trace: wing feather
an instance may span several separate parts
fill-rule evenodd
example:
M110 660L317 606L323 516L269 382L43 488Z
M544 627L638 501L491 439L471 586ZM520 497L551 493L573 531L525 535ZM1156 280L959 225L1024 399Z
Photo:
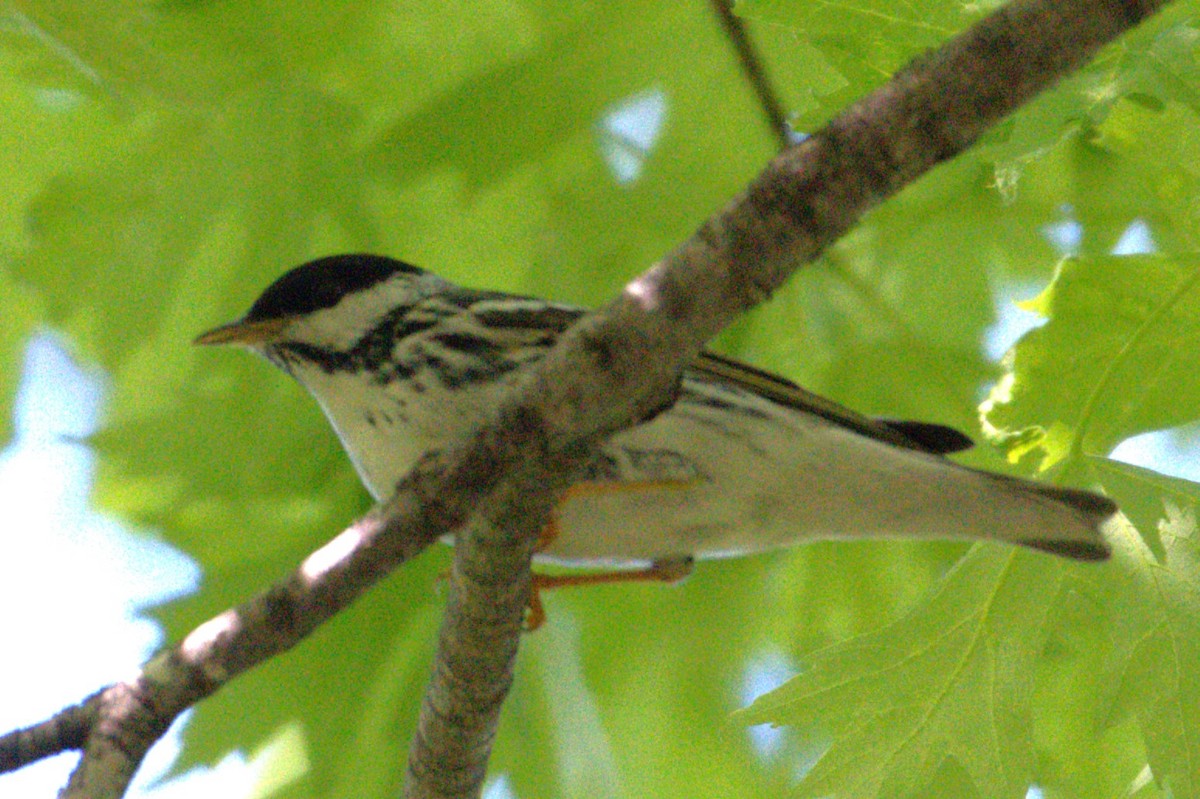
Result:
M929 423L895 422L870 418L828 399L802 388L789 380L729 358L705 351L689 368L689 372L693 375L738 386L786 407L813 414L870 438L899 447L938 454L959 451L972 445L969 438L953 428Z

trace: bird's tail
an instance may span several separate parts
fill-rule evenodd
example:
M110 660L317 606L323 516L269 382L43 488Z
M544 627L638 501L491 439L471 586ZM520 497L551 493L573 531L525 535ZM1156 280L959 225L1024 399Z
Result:
M1085 561L1099 561L1107 559L1112 552L1102 530L1118 511L1117 505L1107 497L1088 491L1054 486L1002 475L980 472L1002 484L1006 491L1014 492L1027 502L1032 502L1057 516L1057 523L1039 526L1028 531L1027 538L1018 533L1010 540L1014 543L1068 558Z

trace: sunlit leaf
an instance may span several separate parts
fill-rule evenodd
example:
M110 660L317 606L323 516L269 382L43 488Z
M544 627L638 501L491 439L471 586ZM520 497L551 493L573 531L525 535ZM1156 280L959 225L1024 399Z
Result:
M1130 256L1064 260L1052 285L1029 307L1051 318L1049 324L1027 334L1008 356L1009 373L985 404L984 420L992 438L1007 448L1012 459L1037 449L1045 467L1066 458L1075 446L1091 452L1107 452L1122 439L1141 432L1175 426L1196 418L1200 407L1200 313L1196 312L1195 289L1200 273L1200 260L1189 256Z

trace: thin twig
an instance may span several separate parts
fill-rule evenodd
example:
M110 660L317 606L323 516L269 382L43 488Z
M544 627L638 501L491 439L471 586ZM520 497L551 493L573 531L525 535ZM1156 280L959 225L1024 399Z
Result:
M713 9L737 54L742 70L754 91L766 121L781 150L791 146L795 141L791 128L757 51L742 19L733 13L731 0L709 0Z

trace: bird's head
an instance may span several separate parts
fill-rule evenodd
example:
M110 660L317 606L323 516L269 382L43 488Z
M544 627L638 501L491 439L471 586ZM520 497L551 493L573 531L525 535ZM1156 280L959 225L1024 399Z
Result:
M277 279L261 294L244 317L199 335L193 343L201 345L238 345L254 350L289 372L300 359L318 363L352 351L370 331L378 329L387 318L401 314L425 298L444 290L449 285L438 276L401 261L377 255L351 254L325 257L298 266Z

